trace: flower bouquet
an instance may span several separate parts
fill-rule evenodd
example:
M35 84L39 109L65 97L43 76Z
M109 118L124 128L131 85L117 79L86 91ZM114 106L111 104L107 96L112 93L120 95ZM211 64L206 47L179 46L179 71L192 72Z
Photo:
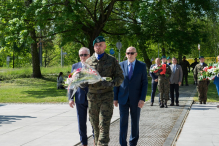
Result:
M157 65L153 66L150 70L151 74L153 71L153 73L157 73L158 71L162 66L163 65Z
M163 70L159 73L162 75L165 75L166 71L166 64L161 64L163 65L157 65L150 69L150 72L156 73L160 70L162 69Z
M203 71L199 72L199 79L198 77L199 81L208 80L214 80L215 76L219 73L219 65L217 64L210 64L206 67L204 67Z
M103 80L110 81L113 79L109 77L101 77L99 73L94 69L92 67L85 63L83 63L83 67L73 71L68 77L65 82L65 84L69 87L67 87L69 95L70 93L70 89L74 90L73 91L71 98L73 97L73 96L76 92L79 86L84 83L93 84Z

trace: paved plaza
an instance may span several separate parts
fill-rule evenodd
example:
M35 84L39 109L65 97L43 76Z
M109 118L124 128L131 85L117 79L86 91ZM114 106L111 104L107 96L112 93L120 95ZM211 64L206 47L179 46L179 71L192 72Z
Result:
M80 139L78 131L76 108L73 109L68 106L68 104L0 104L0 146L72 146L78 143ZM118 108L114 108L114 114L112 120L113 121L119 118ZM88 124L88 135L91 135L92 133L90 122L88 121L87 126Z
M207 104L205 105L194 104L191 109L189 114L183 127L182 131L178 140L176 144L176 146L219 146L219 109L216 104L214 105Z

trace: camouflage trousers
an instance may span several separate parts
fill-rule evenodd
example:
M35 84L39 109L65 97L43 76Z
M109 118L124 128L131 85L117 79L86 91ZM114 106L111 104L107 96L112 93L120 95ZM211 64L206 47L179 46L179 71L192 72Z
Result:
M207 101L207 97L208 85L208 81L199 81L197 88L198 93L199 101Z
M160 93L160 101L164 103L168 101L169 100L169 96L170 86L169 82L163 82L158 85L158 90Z
M108 93L96 94L92 93L88 93L87 98L88 96L88 101L89 119L90 121L94 131L95 145L98 146L108 146L108 144L110 140L109 136L110 124L113 112L113 107L114 109L113 102L114 96L113 92L106 92Z

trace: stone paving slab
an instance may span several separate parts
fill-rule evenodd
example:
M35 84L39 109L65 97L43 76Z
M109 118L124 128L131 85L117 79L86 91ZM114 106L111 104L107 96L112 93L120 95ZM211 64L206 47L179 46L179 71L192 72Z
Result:
M158 101L158 97L155 98L155 101L154 106L150 106L150 102L146 102L145 106L143 107L141 111L140 122L140 137L138 142L138 146L162 146L170 133L172 132L172 129L180 116L186 105L188 101L192 102L193 96L196 91L194 84L189 86L186 86L180 87L180 95L179 102L180 106L167 106L169 107L167 108L159 108ZM109 146L119 146L119 118L118 120L111 124L110 133L110 141ZM93 139L91 136L88 142L89 146L93 146ZM127 138L127 142L129 140L130 132L130 117L129 120L129 126ZM174 140L175 134L172 138L171 136L172 141ZM170 101L168 101L168 105L170 104ZM179 128L180 124L178 127ZM78 146L80 145L79 143Z
M194 104L191 109L189 114L183 127L182 131L176 144L176 146L219 146L219 108L217 108L217 105L208 104L204 105Z
M78 143L80 139L78 131L78 127L76 109L77 108L71 109L68 104L0 104L0 146L51 146L49 145L56 146L72 146ZM112 120L113 121L119 118L118 108L114 108L114 114ZM90 123L88 120L87 125L87 134L91 136L92 132Z

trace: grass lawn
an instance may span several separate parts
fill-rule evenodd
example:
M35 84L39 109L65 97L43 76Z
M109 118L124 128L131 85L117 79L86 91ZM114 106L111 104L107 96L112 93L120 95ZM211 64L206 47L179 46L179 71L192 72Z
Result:
M31 77L32 73L32 67L20 68L1 68L0 66L0 81L15 79L20 78L27 78ZM58 66L54 66L52 67L41 67L41 74L44 76L49 74L52 75L50 74L57 75L58 77L59 72L63 72L64 76L66 76L68 71L71 72L71 68L73 67L69 66L63 66L65 67Z
M63 102L67 102L66 90L57 90L56 85L57 84L56 80L57 76L44 76L44 78L43 79L29 78L22 78L4 81L1 81L0 86L0 94L1 92L0 99L0 103L42 103L47 102L52 103Z

